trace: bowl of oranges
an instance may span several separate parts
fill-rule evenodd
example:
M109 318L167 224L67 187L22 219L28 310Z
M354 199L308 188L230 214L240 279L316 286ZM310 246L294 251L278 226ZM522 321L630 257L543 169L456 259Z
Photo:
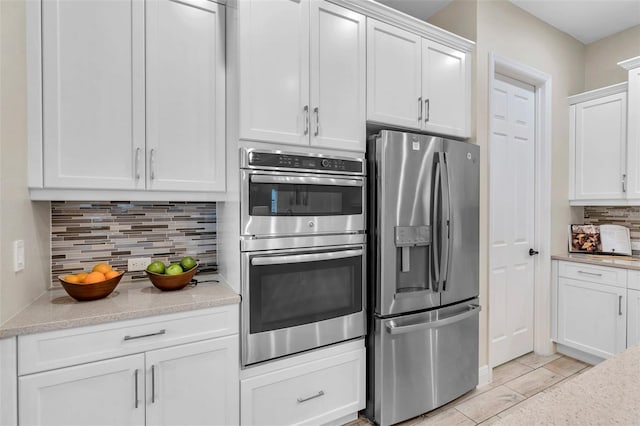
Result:
M92 272L83 272L62 276L58 276L58 279L65 290L71 297L79 301L85 301L101 299L111 294L120 281L125 272L113 270L109 264L103 263L99 263L93 267Z

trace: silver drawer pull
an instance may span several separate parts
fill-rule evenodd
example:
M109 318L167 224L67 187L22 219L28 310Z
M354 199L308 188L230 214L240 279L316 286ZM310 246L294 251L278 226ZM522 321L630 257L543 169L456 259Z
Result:
M163 335L166 333L166 329L163 329L157 332L141 335L135 336L131 336L127 335L123 337L125 341L154 336Z
M579 273L588 275L601 277L602 275L602 273L593 273L580 270L576 271Z
M324 395L324 393L321 389L318 393L309 397L304 398L300 397L297 398L298 403L302 403L316 398L320 397Z

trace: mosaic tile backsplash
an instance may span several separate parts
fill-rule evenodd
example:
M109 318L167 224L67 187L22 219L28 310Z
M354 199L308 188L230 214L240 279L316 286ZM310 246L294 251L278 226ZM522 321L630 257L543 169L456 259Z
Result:
M161 260L166 263L179 260L185 256L191 256L199 262L201 269L213 267L217 264L216 217L216 203L174 202L81 202L65 201L51 203L51 219L52 285L58 285L57 276L91 269L96 263L107 262L116 270L127 270L127 259L138 257L149 257L153 260Z
M596 225L605 224L614 224L628 227L630 230L630 238L632 242L636 242L640 241L640 206L597 207L584 207L584 223ZM639 256L640 252L634 250L633 254Z

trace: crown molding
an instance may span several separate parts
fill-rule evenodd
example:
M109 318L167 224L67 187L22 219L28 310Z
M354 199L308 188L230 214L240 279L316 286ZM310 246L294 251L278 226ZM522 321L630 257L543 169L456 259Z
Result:
M638 57L631 58L617 63L619 66L627 70L629 70L640 67L640 56L636 56Z
M627 82L617 84L601 88L578 94L570 96L568 98L569 105L571 105L588 101L610 95L626 92L628 86Z

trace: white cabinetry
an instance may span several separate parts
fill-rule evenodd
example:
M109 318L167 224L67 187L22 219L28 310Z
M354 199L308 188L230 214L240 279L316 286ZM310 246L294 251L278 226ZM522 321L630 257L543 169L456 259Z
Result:
M571 200L618 200L626 198L626 143L626 120L627 114L626 95L626 83L602 90L594 91L585 94L571 97L569 102L576 102L570 106L570 129L573 165Z
M325 1L313 0L287 1L270 1L252 0L238 2L239 84L239 139L285 144L304 145L359 151L365 151L365 86L366 82L365 45L365 17Z
M637 118L640 117L640 57L636 57L617 64L628 70L628 89L627 115L629 119L627 121L627 128L628 182L628 191L627 196L629 199L640 200L640 120Z
M186 313L18 337L19 380L19 418L22 425L137 425L237 424L239 420L239 372L238 307L233 305Z
M367 119L372 122L393 125L456 137L468 137L470 133L470 91L469 87L470 71L466 53L423 38L413 33L374 19L367 19Z
M33 199L150 199L145 194L148 190L171 191L176 193L157 192L153 199L189 199L185 192L193 194L194 199L202 198L198 191L225 191L225 7L206 0L153 0L94 1L88 2L52 0L27 2L29 103L29 183ZM102 196L92 190L113 191Z
M635 270L633 271L629 271L627 297L627 347L630 347L640 343L640 271Z

